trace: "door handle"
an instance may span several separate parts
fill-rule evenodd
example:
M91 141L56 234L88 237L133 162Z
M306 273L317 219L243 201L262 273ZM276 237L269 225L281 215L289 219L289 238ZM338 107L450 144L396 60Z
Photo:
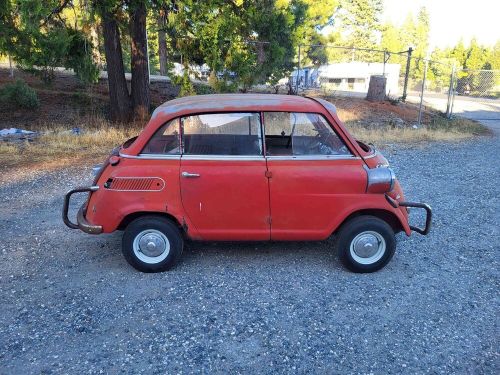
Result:
M195 178L200 177L200 174L196 173L182 172L181 175L182 177L189 178Z

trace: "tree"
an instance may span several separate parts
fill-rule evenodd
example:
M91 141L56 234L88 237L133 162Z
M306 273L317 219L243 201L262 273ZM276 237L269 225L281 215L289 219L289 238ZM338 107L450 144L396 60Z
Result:
M159 10L157 18L158 30L158 48L160 71L160 75L167 76L167 50L166 29L165 31L166 25L166 10L163 8Z
M134 112L134 116L139 119L144 120L149 114L150 101L149 78L148 56L146 34L146 19L147 11L145 2L141 0L128 3L128 9L130 17L131 29L131 71L132 75L131 86L131 95Z
M306 6L299 0L284 1L266 0L253 1L249 0L228 1L210 0L195 3L191 0L176 1L177 6L175 12L170 12L167 27L173 33L168 37L172 42L172 47L188 65L206 63L211 71L210 82L217 91L231 90L240 87L243 91L255 83L272 82L282 77L293 68L299 28L304 21Z
M81 10L68 0L61 1L53 0L44 1L40 0L22 0L15 1L3 0L0 4L0 16L2 20L2 29L0 33L0 51L12 55L20 67L40 76L44 81L49 82L53 79L55 67L64 67L74 70L78 77L85 82L95 82L99 75L91 54L92 44L83 30L79 29ZM63 12L67 7L72 7L74 16L69 16Z
M110 116L113 121L120 121L125 122L129 120L131 116L132 105L128 91L123 62L120 32L116 15L118 9L111 4L106 4L102 3L96 6L97 11L102 19L104 43L110 100Z
M348 46L360 48L373 49L377 48L377 34L381 29L380 18L383 8L382 0L342 0L340 3L341 11L339 12L342 28L347 36L346 41Z
M382 33L380 47L385 50L392 52L400 52L405 50L409 47L404 45L401 36L401 31L391 23L387 23L382 26Z

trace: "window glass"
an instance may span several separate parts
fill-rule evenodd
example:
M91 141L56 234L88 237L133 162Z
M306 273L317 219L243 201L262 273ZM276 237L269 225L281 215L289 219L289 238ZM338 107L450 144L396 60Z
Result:
M299 156L304 155L351 155L348 149L343 142L337 135L323 116L318 114L308 113L268 112L264 115L266 139L266 150L267 154L272 156L289 155Z
M199 155L262 155L262 139L259 113L220 113L218 114L207 114L190 116L182 118L184 154Z
M153 136L142 151L143 154L180 154L179 129L179 122L177 118L168 122L161 127Z

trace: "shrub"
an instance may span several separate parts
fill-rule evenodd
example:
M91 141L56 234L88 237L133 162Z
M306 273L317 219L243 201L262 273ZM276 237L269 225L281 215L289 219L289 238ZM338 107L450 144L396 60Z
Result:
M39 101L35 90L28 86L23 80L17 79L15 82L6 84L4 87L0 88L0 101L6 103L19 107L23 108L32 109L39 107Z

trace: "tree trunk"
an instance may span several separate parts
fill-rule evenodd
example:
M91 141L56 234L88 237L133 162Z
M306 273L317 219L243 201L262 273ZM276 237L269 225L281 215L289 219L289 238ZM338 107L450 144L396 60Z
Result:
M110 99L110 116L112 121L120 121L125 122L130 120L131 114L131 101L126 82L122 55L122 51L118 26L113 14L105 12L102 16L104 42L107 70Z
M163 9L161 9L157 20L158 24L158 49L159 57L160 71L160 75L165 76L167 75L167 57L168 59L167 51L166 34L165 30L166 22L166 11Z
M366 99L370 101L384 101L386 98L386 84L387 78L383 76L378 76L374 75L370 77L369 86L367 94Z
M131 90L134 115L137 119L143 120L147 118L149 114L150 99L149 80L148 58L147 53L146 24L146 8L145 3L141 1L135 7L131 8L131 71L132 75Z

